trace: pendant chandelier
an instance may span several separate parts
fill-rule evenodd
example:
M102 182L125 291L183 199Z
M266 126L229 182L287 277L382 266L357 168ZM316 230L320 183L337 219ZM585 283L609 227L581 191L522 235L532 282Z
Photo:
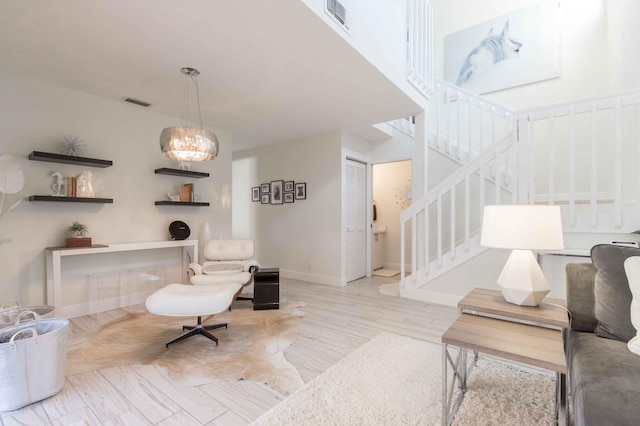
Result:
M203 129L202 124L198 84L195 78L201 73L195 68L185 67L180 70L185 76L185 82L183 118L183 126L173 127L168 127L162 130L160 137L160 146L163 154L168 157L184 162L214 160L217 157L219 146L217 137L213 132ZM200 123L200 128L188 127L184 125L188 119L188 90L189 78L195 83L199 117Z

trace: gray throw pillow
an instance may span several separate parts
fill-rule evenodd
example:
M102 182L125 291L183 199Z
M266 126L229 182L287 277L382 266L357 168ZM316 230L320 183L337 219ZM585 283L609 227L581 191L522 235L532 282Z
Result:
M593 246L591 253L592 262L597 269L594 284L595 306L594 311L598 323L594 333L599 336L627 342L636 335L636 331L631 321L630 310L632 297L625 271L624 262L630 256L640 256L640 249L606 244Z

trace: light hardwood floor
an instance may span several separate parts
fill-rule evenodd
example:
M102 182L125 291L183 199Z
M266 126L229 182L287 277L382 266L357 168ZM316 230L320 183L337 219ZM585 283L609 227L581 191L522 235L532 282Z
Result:
M247 381L227 381L196 387L182 386L161 375L152 366L126 366L107 369L68 377L64 388L58 395L16 411L0 414L2 425L176 425L246 425L286 397L264 384ZM372 277L359 280L340 288L280 278L280 300L300 301L306 304L302 309L304 316L300 323L298 334L292 345L285 353L286 358L299 370L305 382L310 381L338 361L383 331L391 332L440 344L441 336L458 315L457 309L380 294L378 285L395 282L397 278ZM71 333L94 327L96 320L102 322L125 313L121 311L112 311L98 316L77 318L71 321Z

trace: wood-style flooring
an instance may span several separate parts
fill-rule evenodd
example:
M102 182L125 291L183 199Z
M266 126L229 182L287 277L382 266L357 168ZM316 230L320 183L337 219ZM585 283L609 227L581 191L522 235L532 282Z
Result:
M286 397L264 384L247 381L229 381L194 387L185 387L160 374L151 366L127 366L106 369L68 377L63 390L53 397L12 412L0 413L2 426L17 425L247 425ZM340 288L281 278L280 289L281 303L285 300L304 302L304 317L300 323L298 335L291 346L285 353L286 358L299 370L305 382L310 381L338 361L383 331L391 332L440 344L441 336L458 315L457 309L381 294L378 285L395 282L397 278L372 277L359 280ZM96 321L103 322L123 314L121 310L71 320L71 333L96 327Z

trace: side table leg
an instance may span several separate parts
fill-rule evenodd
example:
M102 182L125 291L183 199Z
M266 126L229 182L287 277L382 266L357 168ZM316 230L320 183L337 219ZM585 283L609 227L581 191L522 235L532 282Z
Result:
M441 425L448 426L452 424L455 415L465 396L467 388L467 378L473 368L477 359L477 352L474 352L474 361L471 366L467 369L467 351L463 348L458 348L458 352L455 361L449 353L446 342L443 346L442 379L442 412ZM453 400L453 394L457 384L460 391L454 405ZM448 371L451 366L452 372L451 383L449 388Z
M558 425L568 425L567 397L567 378L566 374L558 373L557 371L556 375L555 404L554 408L555 412L555 423Z

